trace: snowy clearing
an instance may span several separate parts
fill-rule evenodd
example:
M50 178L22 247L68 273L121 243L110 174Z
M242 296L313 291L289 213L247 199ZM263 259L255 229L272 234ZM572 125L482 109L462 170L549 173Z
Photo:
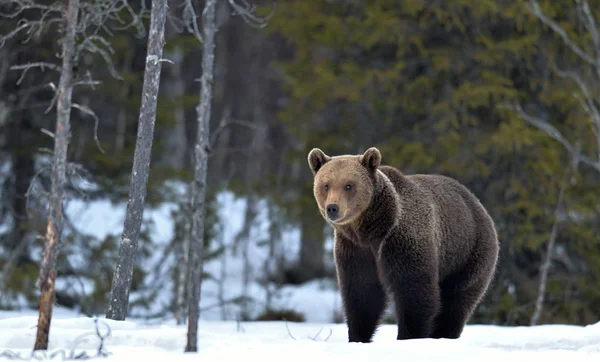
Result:
M192 360L213 361L239 357L248 358L258 357L270 361L280 361L284 358L293 361L310 359L316 361L386 361L481 361L531 361L535 358L555 358L570 361L600 361L600 323L586 327L559 325L528 327L506 327L469 325L460 340L423 340L395 341L396 326L387 325L381 326L371 344L349 344L346 340L346 328L345 324L264 322L243 322L239 325L234 321L201 321L199 333L199 351L196 355L183 353L186 340L186 326L177 326L172 322L157 324L129 320L121 322L99 319L110 326L111 335L105 342L105 348L108 353L107 361L156 360L169 361ZM34 312L0 312L0 354L8 349L28 357L34 343L37 318ZM72 312L58 309L51 324L49 353L60 349L70 350L78 336L95 332L94 319L74 316ZM92 334L76 347L76 352L86 351L94 356L99 340Z
M131 318L124 322L100 319L110 327L111 335L105 342L105 349L109 354L106 361L122 361L158 359L165 361L212 361L236 357L248 358L257 357L270 361L314 359L332 361L462 361L531 361L535 358L557 358L571 362L586 361L600 361L600 323L584 327L560 325L529 327L508 327L469 325L460 340L429 340L395 341L396 327L392 325L381 326L371 344L348 344L346 324L331 324L334 314L340 310L341 303L337 289L331 282L315 281L298 286L285 286L273 296L272 307L293 309L305 315L307 323L263 322L234 322L240 310L238 305L219 305L219 289L223 299L238 297L243 291L243 262L241 256L228 250L226 255L206 263L205 270L214 276L221 274L222 280L208 280L202 285L201 318L199 326L199 353L185 354L186 326L177 326L172 319L150 320ZM55 307L50 333L49 353L61 351L69 353L72 348L95 356L99 341L95 336L94 319L85 317L75 310ZM114 205L104 201L86 202L71 202L67 210L78 228L101 239L108 234L121 234L125 204ZM0 354L14 352L29 358L34 343L37 321L37 310L25 309L10 311L0 311ZM229 192L219 195L223 232L221 236L223 244L229 246L242 225L245 200L234 198ZM258 281L268 254L265 248L251 242L248 246L252 277L247 293L254 299L250 315L255 316L263 310L265 290ZM159 207L146 209L144 216L153 232L153 243L163 248L173 236L173 225L170 214L175 207L171 204L164 204ZM152 312L172 298L172 282L167 278L161 281L161 293L147 312ZM294 255L298 253L299 237L297 230L286 230L283 248L287 254ZM269 220L262 211L252 229L251 240L264 240ZM152 256L147 269L156 268L157 256ZM168 269L175 261L171 259L159 267ZM73 263L86 263L73 255ZM86 336L82 343L74 344L82 336ZM325 249L332 248L329 240ZM222 210L237 210L228 213Z
M237 320L240 312L239 304L232 303L223 305L220 300L232 300L244 295L244 270L242 252L233 253L231 246L236 235L243 227L246 200L242 198L235 198L231 192L223 192L218 195L220 225L214 227L222 228L221 234L212 249L217 249L219 240L228 249L224 254L205 263L203 271L218 279L209 279L202 283L201 296L201 320ZM308 322L332 322L334 314L338 313L341 302L335 284L324 280L315 280L303 285L295 286L284 286L276 291L273 297L271 307L277 309L292 309L303 314ZM111 234L120 238L125 217L126 203L114 204L106 200L95 200L91 201L71 200L66 205L66 211L75 227L81 232L102 240ZM251 299L248 306L249 315L254 319L265 310L265 286L258 282L264 273L264 265L268 255L267 247L257 243L268 238L268 230L270 225L264 200L261 200L259 214L251 227L248 248L250 278L246 296ZM144 212L144 226L151 230L154 253L145 263L145 269L149 273L146 278L148 284L156 283L155 275L151 272L158 268L163 271L160 275L167 275L177 262L171 257L159 265L162 253L174 236L174 223L170 212L177 212L177 206L173 203L163 203L157 207L147 207ZM129 310L132 315L146 315L156 313L173 301L173 279L162 278L160 291L148 308L134 306ZM288 263L296 260L300 245L299 231L294 228L286 228L283 233L280 251L285 252ZM185 184L175 183L169 186L180 197L185 194ZM76 255L68 255L72 265L79 267L87 262ZM83 296L92 293L94 287L78 281L77 285L86 286L78 292ZM325 245L327 255L331 254L332 238L328 239ZM59 275L57 279L57 287L62 287L64 279ZM130 302L139 296L137 292L133 291L130 298Z

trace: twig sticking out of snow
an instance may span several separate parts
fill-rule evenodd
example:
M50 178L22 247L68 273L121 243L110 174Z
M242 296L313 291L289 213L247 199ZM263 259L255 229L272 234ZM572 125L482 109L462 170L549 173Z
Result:
M98 319L94 319L95 331L86 333L76 338L73 343L70 351L63 349L58 349L50 352L43 350L32 351L29 356L23 356L19 353L10 350L0 351L0 358L5 358L9 360L52 360L58 357L62 360L88 360L102 357L106 357L110 354L105 349L105 341L111 334L110 326L104 322L102 322L106 328L106 331L102 334ZM77 354L75 350L80 343L84 342L86 337L91 335L95 335L100 340L96 355L91 356L84 351Z
M245 333L245 329L243 327L241 323L241 319L239 317L236 322L237 330L237 332Z
M293 340L297 340L296 339L292 334L290 330L288 325L288 321L284 318L285 323L288 334Z
M321 327L317 333L313 336L307 336L307 338L312 340L315 341L319 341L318 337L321 333L323 331L323 327ZM288 324L288 321L284 318L285 323L288 334L293 340L297 340L292 334ZM320 341L326 342L331 337L332 333L332 329L329 329L329 335Z
M323 327L320 328L320 329L314 337L312 337L308 336L308 338L314 341L317 341L318 339L318 337L321 333L323 329ZM323 340L324 342L328 340L331 337L332 333L332 329L329 329L329 335L325 338Z

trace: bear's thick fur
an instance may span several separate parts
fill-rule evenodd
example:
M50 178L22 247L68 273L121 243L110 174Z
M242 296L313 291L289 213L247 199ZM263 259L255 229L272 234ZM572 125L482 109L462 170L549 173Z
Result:
M398 327L397 339L428 338L459 338L466 323L486 292L494 276L499 252L497 233L493 221L478 199L464 186L454 179L439 175L404 175L396 168L381 165L381 155L378 149L370 148L362 155L328 156L319 149L312 149L307 159L314 176L314 195L322 215L334 228L334 256L347 326L349 342L370 342L380 321L389 294L394 301Z

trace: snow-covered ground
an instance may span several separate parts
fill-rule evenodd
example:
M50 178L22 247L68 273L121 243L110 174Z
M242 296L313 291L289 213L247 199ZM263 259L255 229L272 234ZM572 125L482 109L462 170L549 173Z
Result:
M600 323L585 327L558 325L527 327L507 327L468 325L462 337L457 340L436 340L428 339L405 341L395 341L395 326L387 325L380 327L372 344L348 344L346 338L346 327L342 324L316 323L243 322L238 325L235 321L200 321L198 353L184 354L186 339L186 326L177 326L171 321L159 324L130 320L121 322L100 319L101 333L106 331L105 323L110 326L111 334L104 342L105 351L109 353L107 361L157 360L164 361L225 361L230 358L249 360L257 357L261 361L379 361L503 361L533 361L537 359L575 362L584 361L600 361ZM93 319L74 316L72 312L57 309L53 319L50 332L49 354L61 349L68 352L75 347L75 353L84 351L93 356L98 348L98 339L93 336L95 328ZM0 355L8 350L29 357L34 343L37 320L35 313L0 312ZM75 346L76 338L88 334L87 338Z

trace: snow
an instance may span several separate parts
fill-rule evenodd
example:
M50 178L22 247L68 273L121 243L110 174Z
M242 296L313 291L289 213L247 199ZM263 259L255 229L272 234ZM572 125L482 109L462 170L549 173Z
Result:
M284 358L288 361L322 360L333 361L414 361L479 361L483 358L487 361L531 361L535 358L557 358L571 362L600 360L600 323L584 327L564 325L550 325L531 327L509 327L468 325L459 340L439 340L427 339L403 341L395 340L396 328L392 325L381 325L371 344L347 343L347 327L343 324L319 323L244 322L239 324L234 321L201 321L199 326L198 353L184 353L186 338L186 326L175 326L173 321L151 324L142 320L112 321L100 318L101 334L107 331L106 324L110 327L111 334L104 342L105 351L109 353L105 361L157 360L180 361L195 360L212 361L230 358L260 358L264 361L279 361ZM93 334L95 327L93 319L75 316L70 312L58 308L55 312L51 326L49 352L74 348L76 352L86 351L90 355L94 355L99 341ZM37 321L36 313L0 312L0 354L7 349L28 357L35 340L35 328ZM85 334L89 334L84 342L73 347L73 341Z

